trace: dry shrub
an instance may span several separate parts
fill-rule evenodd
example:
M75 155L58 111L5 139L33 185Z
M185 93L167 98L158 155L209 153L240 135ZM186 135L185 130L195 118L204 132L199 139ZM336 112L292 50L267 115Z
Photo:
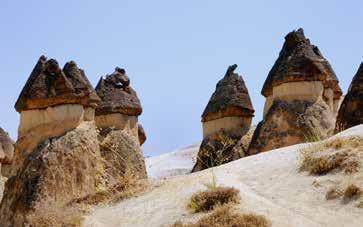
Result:
M129 198L137 195L145 191L148 187L148 181L145 179L139 179L127 174L119 181L120 183L115 184L107 189L103 191L97 192L98 193L88 195L71 201L70 204L84 204L95 205L103 203L117 202L123 199Z
M341 191L335 187L333 187L329 189L326 194L326 200L331 200L336 199L342 196L343 192L342 194L342 191Z
M362 189L359 187L353 184L351 184L345 189L344 194L344 199L351 199L358 198L360 197L362 193Z
M216 188L211 188L205 191L202 191L194 193L190 199L188 206L193 212L201 212L213 210L215 207L226 204L231 203L238 203L240 198L239 195L239 190L236 189L232 187L214 187Z
M300 151L301 157L300 171L307 171L313 175L321 175L326 174L334 170L340 171L344 171L344 173L349 174L355 173L359 171L360 165L360 161L359 155L363 150L363 138L356 136L352 136L348 137L338 137L334 139L314 144L308 147L304 148Z
M203 165L203 169L218 166L235 160L244 156L242 149L234 149L234 148L238 141L238 138L234 138L230 136L225 132L221 132L215 134L210 138L203 141L200 147L200 150L197 157L198 161Z
M230 206L224 206L216 209L210 214L203 217L194 223L187 223L183 224L183 223L179 221L172 225L172 227L232 227L230 226L237 227L266 227L271 226L269 222L264 216L251 213L247 214L239 213L232 211Z
M83 216L87 213L89 208L83 205L78 205L70 207L59 204L48 204L43 202L38 204L35 211L28 216L27 218L29 226L46 227L50 226L55 227L65 227L63 226L72 227L77 227L82 225L83 220Z

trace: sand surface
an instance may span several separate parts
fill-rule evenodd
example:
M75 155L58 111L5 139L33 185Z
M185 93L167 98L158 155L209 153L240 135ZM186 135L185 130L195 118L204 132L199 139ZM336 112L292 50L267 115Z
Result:
M363 172L361 171L353 176L349 177L339 174L329 174L322 176L311 176L306 173L298 173L299 159L299 149L310 144L300 144L267 152L253 156L248 157L211 169L195 173L165 178L170 172L186 173L186 167L190 168L192 160L182 162L183 158L175 158L175 154L167 154L147 160L149 173L152 178L164 178L153 180L151 189L139 196L122 201L120 203L103 207L97 207L85 219L85 226L94 227L106 227L118 226L129 227L147 226L151 227L162 226L168 226L178 220L189 221L198 219L201 214L191 214L186 205L189 198L196 191L206 189L205 184L211 182L213 173L217 180L217 185L231 186L240 189L241 202L237 207L243 212L253 212L264 215L271 221L273 227L308 227L318 226L341 227L363 227L363 209L356 208L354 202L344 203L340 200L325 200L325 193L330 186L350 178L363 183ZM335 136L359 135L363 137L363 125L359 125ZM189 149L189 155L184 156L190 158L195 149L192 153ZM172 166L179 171L172 171ZM164 163L157 168L158 163Z

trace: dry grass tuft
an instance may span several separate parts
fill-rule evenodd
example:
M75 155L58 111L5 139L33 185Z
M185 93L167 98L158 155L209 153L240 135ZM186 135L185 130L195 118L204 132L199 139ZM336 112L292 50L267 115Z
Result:
M209 189L205 191L197 192L193 194L189 201L188 206L193 212L201 212L213 210L215 207L231 203L238 203L240 199L239 194L239 190L236 189L232 187L215 187L213 188L209 188Z
M88 195L84 197L78 198L70 202L70 204L81 204L96 205L104 203L114 203L124 199L132 197L145 192L149 185L147 180L142 180L129 177L125 177L123 181L122 180L108 189L104 191L96 192L98 193Z
M188 223L184 224L181 222L177 222L171 226L174 227L229 227L231 226L236 227L269 227L270 223L264 216L258 215L252 213L246 214L239 213L231 211L231 206L224 206L216 209L210 214L205 216L200 219L195 223Z
M334 170L339 171L344 171L344 173L349 174L355 173L359 171L361 161L359 157L363 150L363 138L356 136L351 136L349 137L338 137L334 139L323 142L317 143L305 148L300 151L301 157L300 171L307 171L313 175L323 175L328 173Z
M359 198L363 192L361 188L353 184L351 184L345 189L344 194L344 199L350 199Z
M342 196L343 195L342 191L336 188L337 187L333 187L329 189L326 194L326 200L331 200L336 199Z

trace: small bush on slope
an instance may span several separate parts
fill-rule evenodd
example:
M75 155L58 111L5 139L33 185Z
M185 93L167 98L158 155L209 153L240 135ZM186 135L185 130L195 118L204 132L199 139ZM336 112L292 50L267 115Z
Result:
M353 184L351 184L345 189L344 194L344 199L349 200L347 199L359 198L363 192L362 189L357 186Z
M171 226L174 227L232 227L230 226L237 227L266 227L271 226L269 222L264 216L258 215L251 213L247 214L239 213L232 211L230 206L224 206L215 209L212 213L203 217L194 223L188 223L184 224L181 222L177 222Z
M307 171L313 175L321 175L326 174L334 170L342 170L348 174L358 172L361 164L361 159L360 161L359 155L363 153L363 138L356 136L351 136L349 137L338 137L332 140L314 144L308 147L301 150L301 160L300 171Z
M205 191L196 192L196 193L192 195L188 204L188 207L194 212L201 212L213 210L215 207L231 203L238 203L240 198L239 197L239 190L236 189L232 187L222 187L218 186L220 187L212 187Z

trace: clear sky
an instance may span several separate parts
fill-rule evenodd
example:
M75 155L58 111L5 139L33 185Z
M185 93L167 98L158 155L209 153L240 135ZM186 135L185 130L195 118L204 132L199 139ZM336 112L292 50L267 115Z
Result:
M248 87L256 113L254 124L261 120L264 99L260 93L262 85L282 46L285 34L302 26L306 35L321 51L330 62L340 80L344 93L363 58L363 1L343 1L337 0L323 1L237 1L201 1L194 0L172 1L128 1L124 0L114 1L35 1L0 0L0 73L1 77L0 90L0 124L16 140L19 115L13 107L18 96L38 58L43 54L50 58L55 58L63 66L66 61L75 60L95 86L100 76L113 72L116 65L125 68L141 100L144 111L140 119L146 131L148 139L143 148L145 155L153 155L171 151L200 141L202 137L200 116L212 93L218 80L223 76L227 66L234 63L238 64L237 72L242 75Z

